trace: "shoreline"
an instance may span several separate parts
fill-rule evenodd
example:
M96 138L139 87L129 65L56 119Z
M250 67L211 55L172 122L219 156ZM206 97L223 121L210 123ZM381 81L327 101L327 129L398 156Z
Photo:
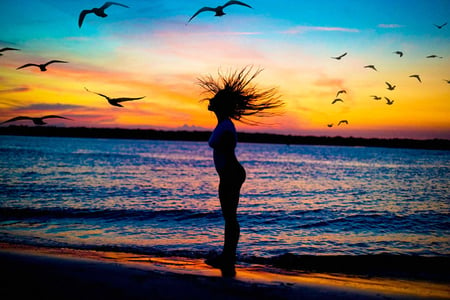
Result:
M207 131L177 131L146 129L103 128L74 127L32 126L21 126L12 125L5 127L0 127L0 135L25 136L58 137L99 138L116 139L157 140L182 141L199 141L206 142L209 138L211 132ZM368 138L332 136L301 136L276 134L239 132L238 136L239 142L250 143L261 143L274 144L297 145L336 146L395 148L433 150L450 150L450 140L446 139L429 139L425 140L401 138L392 138L388 139L378 138Z
M237 277L233 279L220 278L220 271L212 268L205 264L202 259L178 257L161 257L120 252L114 252L60 248L47 248L14 244L0 243L0 262L6 278L0 285L1 293L17 298L26 289L38 298L53 299L92 299L225 299L407 299L450 299L450 288L448 283L430 280L422 280L388 277L376 277L369 274L353 275L342 273L308 272L282 270L262 265L241 263L237 264ZM14 289L13 286L24 287L20 290Z

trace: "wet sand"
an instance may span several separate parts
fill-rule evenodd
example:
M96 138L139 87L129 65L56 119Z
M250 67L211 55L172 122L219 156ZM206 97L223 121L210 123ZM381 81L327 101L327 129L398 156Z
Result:
M332 273L290 272L259 265L238 265L236 279L221 278L219 271L208 266L200 259L192 259L177 257L158 257L125 253L79 250L55 248L44 248L6 244L0 244L0 262L3 278L0 282L0 294L3 299L183 299L340 299L450 299L450 287L447 282L435 281L428 281L400 278L388 278Z

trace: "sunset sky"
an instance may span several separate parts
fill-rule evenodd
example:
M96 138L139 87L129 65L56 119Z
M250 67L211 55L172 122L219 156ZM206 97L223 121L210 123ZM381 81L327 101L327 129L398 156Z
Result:
M82 0L2 0L0 48L13 47L21 51L4 51L0 57L0 122L20 115L33 117L57 114L74 120L47 119L49 125L66 126L207 130L214 129L216 118L209 111L197 79L202 76L239 69L249 65L264 69L254 82L261 88L277 87L285 103L283 115L262 120L265 125L255 126L236 123L239 131L277 133L299 135L404 138L450 138L450 84L445 80L450 80L450 23L440 29L436 26L450 21L450 0L345 0L341 1L245 0L252 8L236 5L226 7L224 17L215 17L213 12L203 12L187 24L190 17L201 7L222 5L226 1L206 0L185 1L155 0L151 1L123 0L117 1L130 7L112 6L105 10L109 17L101 18L88 13L82 27L78 28L78 17L82 10L101 6L104 1ZM84 88L113 97L146 97L141 100L124 103L122 108L109 105L103 97L87 92ZM69 61L50 65L45 73L34 67L15 69L27 63L44 63L53 59ZM344 101L332 104L337 92L343 89L348 92L339 96ZM386 81L397 86L393 92L387 89ZM408 76L419 73L422 82ZM384 96L394 100L393 105L387 105ZM342 119L348 120L348 125L336 125ZM347 53L340 61L331 57ZM33 124L28 121L22 121L8 124ZM363 67L374 64L378 71ZM374 100L371 95L381 96L382 100ZM402 51L404 55L400 56L393 51Z

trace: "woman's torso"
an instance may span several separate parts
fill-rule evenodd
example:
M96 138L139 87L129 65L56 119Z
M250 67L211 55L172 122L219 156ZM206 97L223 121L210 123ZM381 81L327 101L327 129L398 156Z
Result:
M235 173L232 171L237 169L235 168L241 169L242 167L238 161L235 154L235 149L237 142L237 134L234 125L231 120L226 119L218 123L211 136L209 140L209 144L213 149L214 164L219 175L225 175L228 173Z

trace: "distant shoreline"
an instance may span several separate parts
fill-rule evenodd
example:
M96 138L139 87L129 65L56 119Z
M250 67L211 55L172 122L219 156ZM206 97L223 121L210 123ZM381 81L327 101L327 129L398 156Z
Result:
M36 126L32 127L26 126L10 126L6 127L0 127L0 135L33 136L60 137L106 138L127 139L158 140L201 141L207 141L211 133L208 131L175 131L147 129L102 128L72 127L53 127L49 126L41 127ZM237 135L240 142L276 144L299 145L347 146L399 148L438 150L450 150L450 140L444 139L431 139L427 140L405 139L395 138L391 139L350 137L302 136L263 133L248 133L242 132Z

